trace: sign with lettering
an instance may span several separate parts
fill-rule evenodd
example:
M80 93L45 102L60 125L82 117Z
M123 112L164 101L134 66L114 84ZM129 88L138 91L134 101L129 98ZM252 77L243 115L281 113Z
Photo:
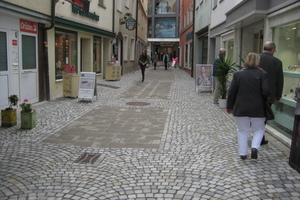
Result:
M85 17L89 18L96 21L99 21L100 19L99 14L98 16L95 12L93 13L86 11L83 9L73 4L72 5L72 12L76 14L78 14Z
M95 96L97 96L96 89L96 73L92 72L81 72L80 77L79 87L78 98L87 99L91 99Z
M126 21L126 28L131 31L132 30L134 30L136 25L136 21L131 15Z
M32 33L36 34L37 32L37 30L38 26L36 22L28 21L29 20L20 19L20 31L25 32Z

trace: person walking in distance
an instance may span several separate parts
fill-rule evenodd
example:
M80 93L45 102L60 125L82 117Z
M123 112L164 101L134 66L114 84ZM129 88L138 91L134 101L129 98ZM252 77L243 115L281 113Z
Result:
M238 143L239 154L242 160L247 159L248 149L248 136L252 128L253 133L253 137L251 147L251 159L257 159L257 154L261 144L261 141L265 132L265 121L266 119L264 109L264 103L266 99L270 96L270 90L267 72L258 67L260 58L258 54L254 53L249 53L246 58L244 62L245 68L241 70L234 73L232 81L229 90L227 102L227 113L233 113L235 117L237 125Z
M213 103L216 104L217 104L220 97L220 92L219 92L221 84L220 83L218 79L216 78L217 74L218 64L220 61L220 60L224 60L226 55L226 50L223 48L222 47L219 51L219 53L217 57L214 62L213 67L213 72L215 87L214 85L213 98Z
M283 83L283 75L282 62L277 58L273 56L276 51L276 47L275 43L271 41L268 41L264 44L263 49L263 53L260 54L260 63L259 67L261 68L268 73L269 79L269 84L271 88L271 92L270 97L267 102L271 105L270 106L276 102L279 102L281 97L282 97ZM269 140L266 140L264 136L261 142L261 145L267 144Z
M154 70L156 70L158 59L158 55L156 51L152 57L152 60L154 68Z
M165 68L166 71L167 69L167 64L169 61L169 57L167 53L165 52L163 56L163 60Z
M146 50L144 49L142 52L142 53L139 58L139 62L142 74L142 81L144 81L145 76L145 72L146 66L148 63L148 58Z

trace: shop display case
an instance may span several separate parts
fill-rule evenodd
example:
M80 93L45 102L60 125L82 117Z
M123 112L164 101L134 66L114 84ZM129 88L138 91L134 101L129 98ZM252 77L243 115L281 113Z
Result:
M121 65L117 65L119 64L113 62L109 62L106 67L105 79L108 80L120 80L121 78Z
M78 97L79 81L79 75L77 74L67 73L63 73L63 95L66 97L70 97L74 98Z
M299 84L300 76L300 72L291 70L287 70L289 71L284 71L284 86L281 100L273 105L272 108L274 112L275 117L274 121L284 127L291 131L293 131L294 120L296 104L296 95L295 93L297 88Z

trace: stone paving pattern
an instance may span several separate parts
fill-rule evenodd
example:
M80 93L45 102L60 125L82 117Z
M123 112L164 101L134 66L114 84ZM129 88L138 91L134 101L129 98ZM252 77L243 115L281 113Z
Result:
M288 165L290 148L268 133L266 134L269 144L262 147L257 160L241 160L237 153L237 144L236 125L233 117L212 103L212 93L195 91L194 79L184 71L172 68L165 70L159 66L156 71L151 68L146 69L145 82L141 82L141 75L140 71L122 76L120 81L109 81L99 80L97 90L98 98L91 102L68 98L61 98L33 105L37 112L37 127L31 130L20 130L20 119L15 127L7 128L0 127L0 199L36 199L40 200L63 199L220 199L300 199L300 174ZM93 165L74 162L84 153L100 153L100 157ZM139 106L138 102L146 102L150 105ZM138 105L125 104L129 102L137 102Z

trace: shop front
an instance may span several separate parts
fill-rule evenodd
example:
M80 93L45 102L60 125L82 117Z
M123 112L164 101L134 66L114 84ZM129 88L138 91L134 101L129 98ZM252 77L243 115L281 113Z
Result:
M0 107L8 107L8 96L15 94L19 97L20 102L27 98L30 103L34 103L39 101L39 87L43 87L46 82L40 82L39 75L39 56L43 51L43 45L39 45L42 43L39 39L43 34L45 24L50 24L50 17L41 15L33 12L10 5L4 5L8 8L6 10L0 6L0 81L0 89L1 93L0 98ZM19 12L14 12L13 9L18 9ZM22 12L22 14L18 13Z
M110 58L112 50L111 42L115 36L115 33L98 29L98 28L76 23L65 19L57 18L56 17L55 28L48 31L48 39L52 42L49 42L49 52L55 52L53 53L49 53L49 58L50 74L50 98L58 97L64 95L63 92L65 90L63 78L65 74L77 76L81 72L94 72L99 76L103 77L103 71L105 71L105 67ZM76 97L76 95L71 95L72 97Z
M274 13L268 17L269 28L270 32L267 31L267 34L272 35L273 40L276 45L276 51L274 56L278 58L282 61L283 65L284 79L284 84L282 96L280 102L274 104L273 108L275 116L275 120L274 120L269 123L271 126L287 136L287 137L291 138L293 130L295 113L296 105L296 97L297 87L299 87L300 79L300 46L299 48L300 40L300 18L299 14L300 10L300 4L296 4L285 9L285 12Z

